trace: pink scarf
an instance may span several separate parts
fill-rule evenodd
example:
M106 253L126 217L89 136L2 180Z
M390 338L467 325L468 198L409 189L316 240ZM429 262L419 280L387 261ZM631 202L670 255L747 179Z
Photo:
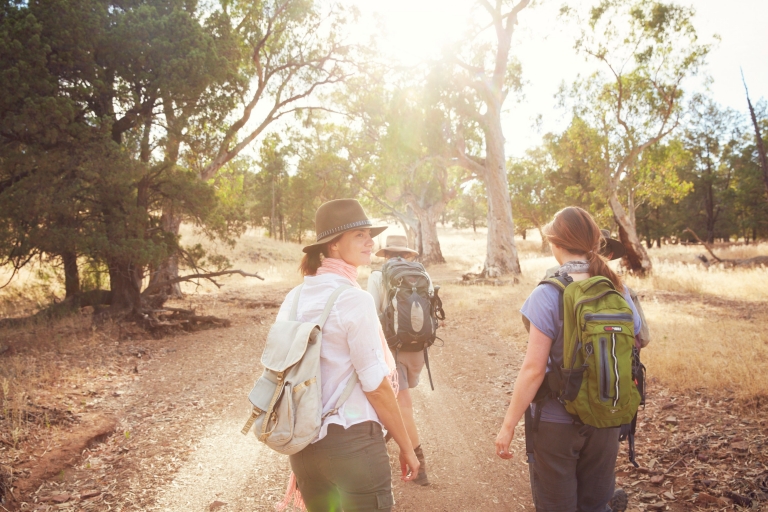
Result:
M357 268L347 263L341 259L325 257L322 261L321 266L317 271L316 275L332 274L336 274L347 278L354 287L361 289L357 279L358 275ZM291 505L300 510L306 510L306 507L298 487L295 475L292 471L283 501L277 504L275 508L278 512L286 510ZM398 380L398 375L394 358L388 346L387 342L380 324L378 324L378 331L386 364L391 373L387 376L397 397L399 389Z

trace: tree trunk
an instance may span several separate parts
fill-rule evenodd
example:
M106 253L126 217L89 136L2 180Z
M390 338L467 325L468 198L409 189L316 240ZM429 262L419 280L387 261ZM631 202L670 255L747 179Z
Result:
M762 172L767 193L768 191L768 159L761 135L758 121L752 104L746 89L746 84L744 80L745 88L750 114L756 137L756 145L758 154L759 162ZM742 79L744 79L742 73Z
M484 266L483 273L486 277L495 277L509 273L517 274L521 273L514 235L515 231L505 161L504 139L501 127L500 113L501 104L497 110L492 110L489 104L488 119L488 125L485 131L486 151L484 180L488 201L488 218L487 254Z
M466 156L464 141L457 148L459 155L458 163L483 178L488 202L488 217L487 254L482 273L483 277L496 277L509 273L517 274L521 273L514 237L515 232L507 177L504 138L501 122L501 113L503 105L509 91L507 81L509 70L509 57L512 37L519 12L528 6L531 0L520 0L507 12L502 12L503 3L499 1L493 6L491 2L480 3L491 16L496 33L497 43L492 74L473 72L468 85L477 91L479 99L485 104L485 112L475 111L473 117L481 126L485 141L485 156L480 164L479 158L472 159Z
M169 280L179 277L179 265L178 254L173 254L166 260L161 263L158 268L151 273L150 280L150 285ZM169 205L165 205L161 218L161 226L164 231L173 235L179 239L180 231L181 218L174 215L173 208ZM169 297L176 298L182 298L183 294L179 283L174 283L162 289L162 293Z
M64 268L65 280L65 297L68 298L76 296L80 293L79 271L77 261L77 253L67 251L61 254L61 256Z
M141 311L141 292L142 272L130 263L115 260L109 263L110 287L112 301L110 306L117 310L128 310L136 312Z
M550 252L549 248L549 244L545 235L543 232L543 227L539 224L537 224L536 227L540 235L541 239L541 252L544 254L549 254Z
M641 275L647 275L652 269L652 265L647 252L637 234L636 227L631 221L629 216L621 204L615 191L609 195L609 204L613 212L615 220L619 227L620 239L626 250L626 254L624 260L630 270Z
M421 255L420 260L425 266L438 263L446 263L442 254L437 232L437 223L440 217L443 207L434 204L431 208L420 208L414 207L413 210L419 220L421 249L420 251Z

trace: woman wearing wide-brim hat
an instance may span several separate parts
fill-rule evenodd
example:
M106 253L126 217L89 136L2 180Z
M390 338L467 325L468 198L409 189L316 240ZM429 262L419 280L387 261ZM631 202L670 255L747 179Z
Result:
M322 329L321 365L323 415L333 409L354 371L359 380L349 397L337 411L323 420L318 438L303 450L289 457L304 502L310 512L335 510L358 511L390 510L393 504L390 469L383 430L389 431L399 446L403 481L417 477L419 464L396 403L396 368L382 333L372 297L357 284L357 267L370 264L374 236L383 231L387 226L374 226L356 199L338 199L322 204L316 212L316 241L306 246L300 269L305 279L298 299L297 320L306 322L318 320L331 294L341 285L353 285L338 296ZM278 314L278 320L288 319L298 286L287 295Z

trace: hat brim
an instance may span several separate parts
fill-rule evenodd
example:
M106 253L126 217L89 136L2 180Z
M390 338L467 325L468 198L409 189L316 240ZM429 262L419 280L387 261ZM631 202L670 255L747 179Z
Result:
M624 256L626 252L624 245L618 240L611 238L604 238L605 244L601 249L600 253L605 256L611 254L610 260L615 260L620 258Z
M375 256L380 257L385 257L385 252L410 253L416 255L420 254L416 251L407 247L397 246L387 246L389 247L384 247L375 253Z
M333 240L348 231L352 231L360 229L370 229L370 234L372 238L378 235L389 227L387 226L367 226L363 227L356 227L335 233L304 247L302 252L308 253Z

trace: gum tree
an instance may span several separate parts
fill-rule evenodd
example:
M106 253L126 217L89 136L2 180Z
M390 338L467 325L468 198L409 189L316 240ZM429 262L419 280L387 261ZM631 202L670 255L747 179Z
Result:
M694 9L675 4L660 2L640 2L633 0L603 0L589 9L563 8L563 15L577 23L580 30L575 46L578 52L598 66L598 71L587 77L579 79L563 96L572 100L574 113L599 132L598 143L591 149L601 160L600 169L606 195L627 252L626 260L633 271L643 274L652 270L651 261L638 235L635 216L637 188L643 184L638 174L639 162L645 151L671 134L679 125L684 111L683 88L685 81L697 74L711 47L701 42L693 24Z
M446 86L444 90L445 100L453 108L454 118L449 125L453 142L452 155L456 163L481 179L485 186L488 203L487 227L487 253L483 271L483 276L492 277L509 273L520 274L520 266L514 238L515 228L507 178L505 144L501 121L502 110L509 93L520 88L520 66L512 56L512 39L520 12L529 5L530 0L522 0L515 2L480 0L477 4L484 14L484 23L473 26L465 41L446 52L444 79ZM474 130L481 136L481 140L474 141L468 136Z

